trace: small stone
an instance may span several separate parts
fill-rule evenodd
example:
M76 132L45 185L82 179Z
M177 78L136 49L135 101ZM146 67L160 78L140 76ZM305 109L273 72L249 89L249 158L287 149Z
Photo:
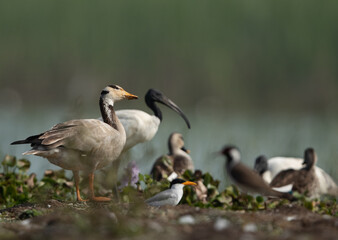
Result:
M257 227L256 224L252 223L249 223L243 226L243 231L248 232L255 232L257 231Z
M292 221L297 219L297 216L293 215L294 216L287 216L285 219L288 221Z
M118 223L118 220L116 214L114 212L110 212L109 211L108 216L114 223Z
M22 221L21 220L21 225L27 227L30 225L31 220L30 219L26 219Z
M46 205L48 206L46 207L51 208L51 205L49 204Z
M332 219L332 216L326 214L322 216L324 218L322 219L328 220Z
M217 218L214 224L214 229L217 231L221 231L229 227L230 225L230 221L224 218Z
M193 216L189 215L185 215L185 216L180 217L178 221L180 224L195 224L195 220Z
M152 221L148 224L149 226L149 228L156 232L163 232L163 227L158 223L154 221Z

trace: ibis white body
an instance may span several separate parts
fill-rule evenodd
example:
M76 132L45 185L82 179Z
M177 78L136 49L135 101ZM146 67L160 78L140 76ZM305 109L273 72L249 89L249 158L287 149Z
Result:
M117 110L116 114L124 128L126 133L126 142L123 150L124 152L128 150L137 144L149 141L154 137L158 130L160 123L160 119L157 117L140 110Z

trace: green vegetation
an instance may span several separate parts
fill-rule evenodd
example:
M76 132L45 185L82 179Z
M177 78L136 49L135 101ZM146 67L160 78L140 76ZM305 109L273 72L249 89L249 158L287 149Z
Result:
M6 155L1 163L0 182L0 205L2 208L24 203L42 201L53 198L54 199L73 201L75 200L74 195L73 182L65 176L65 170L55 171L47 170L43 178L39 182L36 178L36 175L33 173L28 176L27 172L30 166L30 162L25 159L17 159L13 156Z
M15 157L6 155L1 164L2 171L0 174L0 203L2 207L10 207L19 204L30 202L34 203L54 199L65 201L75 201L74 189L72 180L66 177L64 170L56 171L47 170L43 178L39 182L33 173L28 176L27 172L31 164L28 160L22 159L17 160ZM240 193L235 186L230 186L222 191L218 191L220 181L215 179L208 173L201 173L197 176L190 171L186 171L183 176L184 179L195 182L199 181L203 183L207 190L207 197L205 202L200 201L195 190L191 187L184 188L184 196L180 203L202 208L214 208L237 211L254 211L272 209L288 204L293 204L304 207L314 212L336 216L338 216L338 212L336 199L331 197L326 197L320 200L316 199L309 199L304 196L297 193L294 194L298 201L293 203L283 199L273 200L267 200L260 196L254 197L250 195ZM136 188L129 186L122 189L120 195L122 203L134 204L138 207L138 204L143 204L143 200L155 194L168 188L170 184L168 180L155 181L148 175L139 174L139 181ZM26 218L42 214L34 209L25 211L22 218Z

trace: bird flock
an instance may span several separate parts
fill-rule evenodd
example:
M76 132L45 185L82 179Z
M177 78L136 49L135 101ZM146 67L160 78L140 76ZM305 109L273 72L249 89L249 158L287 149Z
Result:
M30 154L39 156L60 167L73 172L76 190L77 201L84 201L90 200L100 202L110 201L110 198L95 196L94 189L94 171L110 166L113 170L113 174L117 175L120 162L124 153L137 144L151 140L155 135L162 120L162 112L156 103L162 104L170 108L181 116L189 129L191 123L180 108L160 91L153 89L148 90L145 96L146 105L153 111L154 115L138 110L119 110L115 112L114 105L118 101L126 99L137 99L138 97L126 91L118 85L109 85L101 91L99 102L101 119L76 119L57 124L47 131L11 143L12 145L21 144L30 144L32 149L22 154L26 155ZM284 198L291 201L295 199L292 192L296 191L312 198L319 197L326 194L338 196L338 188L333 179L322 169L316 166L317 156L313 148L307 148L304 153L304 158L297 158L275 157L268 159L263 155L257 157L253 169L241 163L241 155L237 146L227 145L219 152L226 158L226 169L228 176L234 184L240 188L243 192L257 194L271 198ZM151 169L151 175L155 180L168 179L171 183L169 189L159 193L145 201L149 206L178 205L183 195L183 187L189 185L194 186L199 200L205 203L207 196L207 189L201 181L191 182L180 179L186 170L194 171L194 164L189 151L185 148L182 133L171 133L168 142L169 153L157 158ZM89 179L89 193L86 199L81 197L79 186L80 178L80 171ZM196 170L195 176L202 171Z

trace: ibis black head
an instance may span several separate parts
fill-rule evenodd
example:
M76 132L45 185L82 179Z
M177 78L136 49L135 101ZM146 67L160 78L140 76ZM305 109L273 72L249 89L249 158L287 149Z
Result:
M262 155L256 158L254 167L255 171L259 173L261 176L266 170L267 172L268 166L267 160L266 156Z
M145 101L148 107L153 110L154 113L156 117L158 117L162 122L162 113L159 108L155 105L155 101L162 104L168 107L173 110L181 116L184 120L189 128L190 128L190 123L188 119L180 108L171 100L161 92L158 90L153 89L149 89L145 96Z

